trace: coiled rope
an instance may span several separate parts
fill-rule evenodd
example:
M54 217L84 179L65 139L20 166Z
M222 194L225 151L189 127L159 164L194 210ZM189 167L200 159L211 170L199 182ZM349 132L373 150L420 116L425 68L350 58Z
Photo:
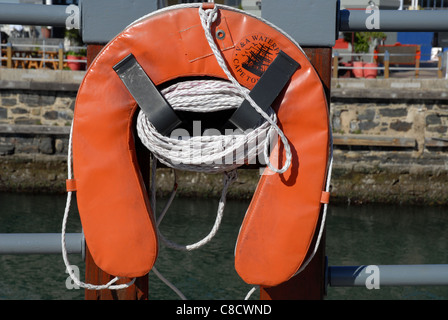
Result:
M165 136L159 133L141 109L137 118L137 129L138 135L143 144L151 151L158 160L169 167L181 170L209 173L226 172L233 170L246 163L252 163L258 155L264 153L263 161L269 161L269 150L270 142L274 136L271 129L271 125L266 121L256 128L244 131L238 130L226 130L228 134L222 135L216 130L212 130L190 136L186 129L174 130L170 136ZM224 110L237 109L243 101L248 90L244 88L237 88L230 82L222 80L191 80L177 83L161 91L165 98L175 111L192 111L202 113L207 113ZM276 121L276 115L271 109L266 117L270 120Z

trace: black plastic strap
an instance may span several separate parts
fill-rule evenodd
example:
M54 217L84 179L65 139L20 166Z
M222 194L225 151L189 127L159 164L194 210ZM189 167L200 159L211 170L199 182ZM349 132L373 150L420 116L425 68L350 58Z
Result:
M291 77L300 66L301 65L281 50L278 55L263 74L249 94L249 95L257 104L262 109L266 112L282 90ZM229 121L231 123L243 131L247 129L255 128L260 121L262 117L250 104L247 100L244 100L240 107L234 112Z
M160 134L166 135L176 128L182 122L176 114L168 102L164 98L132 54L130 54L113 67L113 68L147 117Z

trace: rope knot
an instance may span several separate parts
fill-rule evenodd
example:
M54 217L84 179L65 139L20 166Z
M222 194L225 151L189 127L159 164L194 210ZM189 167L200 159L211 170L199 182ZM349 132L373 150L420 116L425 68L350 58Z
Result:
M206 22L207 27L211 26L211 24L215 21L216 21L218 14L218 8L215 4L211 8L210 3L206 5L199 6L199 14L201 18L201 22Z

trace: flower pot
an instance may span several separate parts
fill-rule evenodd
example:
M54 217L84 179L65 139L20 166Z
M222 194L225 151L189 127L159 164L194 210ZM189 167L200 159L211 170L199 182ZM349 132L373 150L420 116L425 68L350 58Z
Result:
M364 77L370 79L372 79L377 77L377 69L364 69ZM377 63L366 63L364 66L364 67L369 68L375 68L377 67Z
M67 64L70 69L76 71L81 69L81 63L77 62L80 60L80 57L77 56L67 55L67 60L68 60Z
M362 69L364 65L364 62L360 61L354 61L353 64L354 70L353 68L353 73L356 78L360 78L364 77L364 70Z

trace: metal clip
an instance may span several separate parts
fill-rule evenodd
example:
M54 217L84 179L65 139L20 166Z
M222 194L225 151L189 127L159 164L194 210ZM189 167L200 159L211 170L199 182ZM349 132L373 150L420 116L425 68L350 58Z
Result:
M158 132L164 135L168 134L183 122L178 117L168 102L167 102L132 54L131 53L113 67L113 68L131 94Z

